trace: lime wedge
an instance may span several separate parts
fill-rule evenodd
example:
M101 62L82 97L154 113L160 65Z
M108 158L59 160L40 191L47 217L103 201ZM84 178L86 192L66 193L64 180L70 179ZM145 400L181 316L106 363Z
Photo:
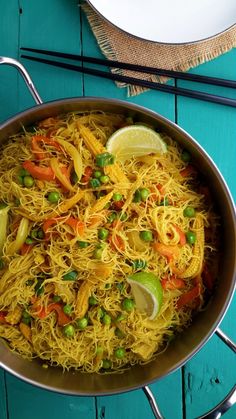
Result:
M158 277L151 273L145 272L138 272L128 277L127 281L130 285L135 301L137 309L146 313L150 320L152 320L156 317L159 312L162 302L163 296L163 292L162 287L160 281Z
M132 125L130 126L124 127L114 132L108 140L106 146L108 151L116 156L116 159L123 162L133 157L137 157L145 155L152 153L158 153L162 154L167 152L167 146L158 133L151 129L145 126L141 125Z

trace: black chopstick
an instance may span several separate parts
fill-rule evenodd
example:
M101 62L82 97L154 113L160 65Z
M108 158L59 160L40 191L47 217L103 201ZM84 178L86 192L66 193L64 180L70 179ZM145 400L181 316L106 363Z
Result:
M146 66L109 60L92 57L85 56L74 54L70 54L61 52L51 51L40 49L28 48L22 47L21 50L38 53L45 55L62 58L66 58L72 60L77 60L83 62L107 66L115 68L124 69L132 71L144 73L164 76L173 78L186 80L208 84L216 85L218 86L236 88L236 81L213 77L198 75L177 71L162 69Z
M88 74L112 80L125 83L139 86L144 87L150 89L161 91L178 95L192 98L215 103L222 104L227 106L236 107L236 99L229 98L211 94L168 85L135 78L112 73L76 65L68 63L64 63L36 57L24 55L21 55L21 57L29 60L43 63L57 67L63 68L71 70L85 74Z

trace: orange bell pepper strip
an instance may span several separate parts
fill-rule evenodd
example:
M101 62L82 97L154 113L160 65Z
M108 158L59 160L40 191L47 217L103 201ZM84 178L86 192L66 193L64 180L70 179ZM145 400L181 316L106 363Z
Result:
M166 245L158 242L154 242L153 245L153 249L159 253L163 256L167 258L168 262L172 261L172 260L177 258L179 255L179 249L177 245Z
M85 226L83 222L73 217L70 217L66 219L63 217L56 217L44 221L44 222L42 227L45 234L47 234L50 227L57 224L59 222L64 220L64 223L70 226L74 232L75 233L81 236L83 235Z
M164 277L161 282L163 289L168 290L180 289L185 288L185 283L183 279L178 278L173 275L170 278Z
M61 151L61 147L57 142L46 137L42 135L36 135L31 138L31 148L34 155L37 160L41 160L46 158L47 156L48 158L48 153L42 149L41 144L41 143L46 144L50 146L52 146L58 150Z
M184 232L175 224L172 224L174 228L179 236L179 244L182 246L186 244L186 236Z
M125 244L123 240L119 235L115 234L108 236L108 240L110 244L113 249L113 250L118 251L116 250L124 251L125 249Z
M41 167L36 165L36 164L29 160L26 160L22 165L24 169L26 169L32 176L33 177L40 180L50 181L55 180L55 175L51 167Z
M67 324L71 321L70 317L65 314L63 310L63 306L61 304L57 303L53 303L49 304L46 310L47 315L48 314L52 312L52 311L56 311L57 315L57 322L59 326L63 326Z

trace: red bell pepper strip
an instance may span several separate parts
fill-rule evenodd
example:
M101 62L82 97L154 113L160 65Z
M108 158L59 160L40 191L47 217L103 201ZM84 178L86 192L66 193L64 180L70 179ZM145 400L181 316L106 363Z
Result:
M26 160L22 165L24 169L25 169L35 178L40 180L51 181L55 179L55 175L51 167L41 167L36 165L36 164L29 160Z
M5 319L5 318L7 314L7 312L5 311L0 311L0 324L3 323L7 323Z
M195 167L192 165L188 164L185 168L180 171L180 175L183 177L195 177L197 175L197 171Z
M20 250L20 254L23 256L27 254L32 250L33 246L33 244L29 244L23 243L23 244Z
M65 314L63 310L63 306L61 304L57 303L52 303L48 305L47 310L46 309L47 314L51 313L52 311L56 311L57 315L57 322L59 326L63 326L67 324L71 321L70 317Z
M198 283L189 291L181 295L177 302L177 308L180 309L187 305L191 304L196 298L200 296L200 291L201 287L199 283Z
M185 283L183 279L175 277L173 274L170 278L164 277L161 282L163 289L168 290L181 289L186 287Z
M90 179L92 176L93 171L92 167L88 166L86 166L84 172L84 173L81 179L81 182L86 183L88 183Z
M46 159L44 158L48 157L48 153L42 149L41 144L41 143L46 144L55 148L60 151L61 149L61 147L56 141L49 139L46 137L42 135L36 135L32 137L31 142L31 147L32 151L35 156L36 159L39 160Z
M179 255L179 249L177 245L166 245L162 243L156 242L154 242L153 245L153 249L159 253L167 258L168 262L172 261L172 260L177 258Z

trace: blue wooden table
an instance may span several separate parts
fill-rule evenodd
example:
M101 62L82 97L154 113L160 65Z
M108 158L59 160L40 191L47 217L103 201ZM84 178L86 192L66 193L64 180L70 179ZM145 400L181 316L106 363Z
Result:
M158 112L177 123L195 137L215 161L226 180L235 198L236 195L236 180L235 171L236 149L236 109L202 102L151 91L136 97L127 99L125 90L117 88L112 81L98 79L91 76L87 76L27 61L23 62L30 73L44 101L48 101L60 98L80 96L103 96L123 99L143 105ZM0 0L0 55L19 58L19 46L57 50L100 57L100 51L76 0L43 0L39 1L17 0ZM143 392L139 390L117 396L101 397L71 397L48 392L24 383L3 371L0 371L0 419L120 419L149 419L153 417ZM233 353L214 335L201 351L181 369L151 386L162 412L166 419L194 418L213 407L222 399L236 382L236 361ZM34 105L33 100L15 69L1 66L0 71L0 122L20 111ZM202 65L192 72L201 74L236 79L236 49L209 63ZM222 323L222 329L236 341L236 297L232 303ZM227 93L236 98L236 93L208 87L208 91L226 95ZM223 416L227 419L236 419L236 405ZM178 85L191 88L191 83L178 81ZM206 86L199 86L204 91Z

